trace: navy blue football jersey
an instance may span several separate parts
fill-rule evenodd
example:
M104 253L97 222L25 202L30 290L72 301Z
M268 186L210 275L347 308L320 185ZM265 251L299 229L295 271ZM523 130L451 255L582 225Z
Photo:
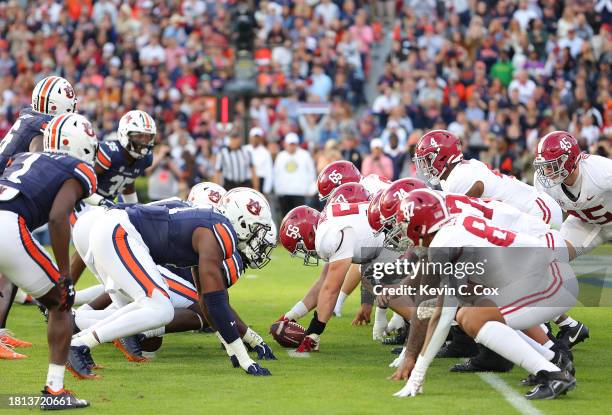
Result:
M96 164L103 168L104 172L98 176L98 189L97 193L108 199L115 199L122 191L126 186L134 182L137 178L143 174L145 169L152 165L152 153L141 159L137 159L131 164L126 160L123 149L117 141L99 142Z
M73 157L65 155L46 153L21 153L14 157L0 178L0 210L8 210L16 213L24 218L28 229L33 230L48 222L50 211L57 194L65 181L72 179L77 179L83 187L83 198L88 197L96 191L97 182L95 173L92 167Z
M223 215L211 208L197 208L193 207L173 209L159 206L135 205L125 209L131 222L140 234L155 263L164 265L166 264L181 268L197 266L199 262L199 256L194 250L192 244L193 232L199 227L209 228L215 236L221 248L224 258L222 269L228 287L234 284L244 270L243 262L237 247L237 236L229 220Z
M19 116L9 131L0 142L0 175L3 172L9 159L15 155L21 153L28 152L31 141L35 136L43 134L44 130L53 117L50 115L41 113L34 111L30 108L26 108L21 111Z

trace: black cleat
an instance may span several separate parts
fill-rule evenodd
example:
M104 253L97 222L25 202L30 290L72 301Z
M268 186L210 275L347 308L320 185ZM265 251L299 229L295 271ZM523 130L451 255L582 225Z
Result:
M571 352L564 345L558 342L550 349L555 352L555 355L551 361L551 363L555 364L561 371L565 371L569 372L573 376L575 376L575 368L573 364L573 356ZM526 386L535 386L540 383L538 378L535 375L531 374L526 378L520 381L521 385Z
M401 354L401 353L403 349L403 347L396 347L398 348L393 348L391 351L392 354L397 354L397 355Z
M99 379L100 377L96 374L92 372L92 366L90 366L93 362L89 347L85 346L71 346L69 352L66 367L76 378L83 379Z
M398 330L396 335L395 336L387 337L382 340L382 344L385 345L403 345L405 342L408 335L409 331L406 327L406 326L399 329Z
M557 396L565 394L576 387L576 380L569 372L565 371L549 372L541 370L536 374L535 379L539 384L524 396L530 400L544 400L555 399Z
M480 372L508 372L514 367L513 363L487 348L481 345L478 345L479 353L465 362L456 364L450 368L451 372L467 373Z
M556 336L557 340L563 343L570 349L574 347L577 344L586 340L589 336L589 330L587 326L580 322L574 327L565 326L560 328L560 329Z
M149 360L142 355L141 341L145 339L145 336L141 334L137 334L120 338L113 341L113 343L124 355L128 361L135 362L145 362Z
M72 392L65 389L55 392L51 391L46 385L42 392L42 396L40 410L56 410L75 409L87 407L90 405L88 401L76 398Z
M446 358L470 358L476 356L479 352L478 346L473 339L457 326L452 326L449 332L450 342L446 343L438 352L437 357Z

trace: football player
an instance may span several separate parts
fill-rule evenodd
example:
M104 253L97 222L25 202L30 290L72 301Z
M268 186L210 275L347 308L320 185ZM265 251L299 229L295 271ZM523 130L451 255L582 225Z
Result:
M561 226L561 235L571 243L577 255L585 254L597 246L612 239L612 160L596 155L581 153L576 139L569 133L562 131L554 131L542 137L538 144L534 166L536 170L534 182L537 188L547 193L569 214ZM571 347L589 337L588 328L579 322L572 320L559 324L560 330L556 335Z
M306 206L297 207L286 215L280 227L280 240L284 247L293 255L303 255L305 264L322 259L328 263L320 279L311 289L317 292L316 311L307 330L307 334L296 352L318 351L320 338L333 311L336 300L346 275L352 265L359 265L374 261L382 252L383 235L374 235L371 230L367 218L368 201L356 203L333 203L326 205L322 213Z
M0 219L3 231L0 252L0 271L16 285L35 298L49 310L48 329L48 339L50 351L50 361L46 385L43 390L43 396L56 396L64 399L54 401L45 409L62 409L88 406L88 402L78 399L64 388L64 370L72 329L72 321L70 311L74 298L74 292L69 269L70 214L80 200L95 193L97 184L93 166L98 141L88 120L81 115L68 113L57 116L45 127L42 153L22 153L11 159L0 180ZM49 225L54 261L35 240L29 232L45 224Z
M320 200L327 200L332 194L336 188L344 184L351 183L358 183L362 185L370 195L374 195L378 192L387 188L391 183L387 178L373 174L364 177L352 162L342 160L329 163L320 173L317 179L317 187ZM347 297L358 286L361 277L358 266L353 266L349 271L345 279L334 309L334 314L340 317L342 306ZM369 315L371 311L371 306L369 311L361 309L357 314L353 324L360 324L365 322L369 322ZM297 303L298 310L305 311L301 306L303 303Z
M462 306L457 310L457 298L452 295L441 296L430 323L433 333L419 355L405 387L394 396L416 396L421 391L427 369L446 337L453 318L475 340L523 368L533 375L534 388L525 395L528 399L552 399L574 388L576 384L571 361L562 355L556 360L551 351L538 348L530 343L515 330L523 330L538 325L567 310L576 302L577 282L569 264L557 261L541 239L497 227L488 219L468 214L451 216L442 197L435 191L422 189L413 191L401 202L396 227L404 230L399 246L406 247L412 246L427 249L429 262L454 263L464 261L475 263L488 261L485 272L468 274L466 288L476 285L498 288L500 293L481 296L462 296ZM491 248L503 247L506 254L490 255ZM417 313L430 314L432 309L421 304ZM526 254L526 250L517 251L517 247L538 250L536 254ZM565 244L564 239L558 238L556 243Z
M102 343L164 326L172 320L174 312L167 290L167 285L155 264L172 264L181 268L192 267L200 300L208 321L212 323L242 368L250 375L265 376L271 374L249 357L237 331L235 318L228 303L227 288L236 283L244 268L243 261L251 268L261 268L270 261L269 254L275 243L269 238L273 224L268 203L260 193L251 189L237 188L225 194L220 203L220 213L212 209L188 208L169 209L165 207L137 205L122 210L112 209L95 223L91 231L96 237L90 239L90 249L96 271L103 280L111 281L133 301L107 318L85 330L72 340L69 359L71 368L78 376L83 373L89 375L90 349Z
M116 197L120 195L123 202L131 204L139 202L137 196L134 185L135 180L152 164L152 153L157 132L155 122L151 116L142 110L133 110L128 112L121 117L117 131L118 141L106 141L100 142L96 158L95 169L98 179L98 187L97 192L86 199L76 209L72 219L72 225L80 213L86 210L89 205L96 206L109 206L113 204ZM91 287L77 293L76 303L81 304L91 301L100 294L100 287ZM72 257L71 268L75 285L86 266L77 252Z
M492 170L485 164L477 160L463 160L461 140L449 131L441 130L434 130L425 134L419 141L416 147L414 161L417 167L417 171L421 174L433 185L440 185L444 192L465 194L472 197L483 198L498 200L536 217L555 228L560 228L562 221L562 211L558 203L548 194L514 178ZM560 316L554 321L561 326L575 326L581 323L568 316Z
M27 152L39 152L43 150L43 133L45 128L54 116L65 113L75 113L77 101L73 87L66 79L56 76L50 76L39 81L33 89L31 107L22 109L18 117L0 143L0 175L4 170L10 158L17 154ZM0 299L0 330L5 327L7 317L18 288L0 275L0 283L3 295ZM14 355L10 349L7 353L2 344L24 347L29 343L13 338L11 334L6 329L0 337L0 358L10 358Z

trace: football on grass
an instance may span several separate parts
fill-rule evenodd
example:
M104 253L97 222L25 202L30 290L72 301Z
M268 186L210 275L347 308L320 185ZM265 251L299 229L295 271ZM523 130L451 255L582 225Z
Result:
M295 322L289 321L276 321L270 328L270 333L272 336L281 346L289 348L297 348L305 336L305 328Z
M154 352L158 350L161 346L162 345L163 337L152 337L146 339L141 342L141 349L146 352Z

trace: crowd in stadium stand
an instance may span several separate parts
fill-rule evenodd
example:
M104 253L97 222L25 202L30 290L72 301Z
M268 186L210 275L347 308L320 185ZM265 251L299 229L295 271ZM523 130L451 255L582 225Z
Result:
M463 139L467 158L479 157L501 171L531 181L531 159L537 138L552 129L568 130L578 138L585 151L606 155L612 153L612 100L610 96L610 65L612 61L612 4L604 0L506 0L492 1L460 0L348 1L328 0L263 0L255 2L257 26L254 54L259 92L285 96L253 100L249 109L252 123L263 137L251 134L260 158L276 158L288 133L296 133L317 171L330 161L346 157L368 172L395 177L415 174L410 155L419 137L428 129L447 128ZM78 110L94 122L99 139L112 139L120 115L135 107L151 113L157 121L161 143L155 151L167 162L158 164L176 184L168 187L170 193L182 191L197 182L215 176L215 156L227 137L218 127L208 97L220 93L232 75L234 58L231 46L231 19L236 0L187 0L12 0L0 3L0 138L7 130L21 109L29 104L32 86L46 75L59 74L74 84L79 99ZM365 88L372 71L372 51L381 48L389 31L393 43L372 103L366 103ZM272 168L278 172L296 167L292 163ZM314 192L313 186L299 190L307 196ZM273 183L269 179L264 192L273 192Z

